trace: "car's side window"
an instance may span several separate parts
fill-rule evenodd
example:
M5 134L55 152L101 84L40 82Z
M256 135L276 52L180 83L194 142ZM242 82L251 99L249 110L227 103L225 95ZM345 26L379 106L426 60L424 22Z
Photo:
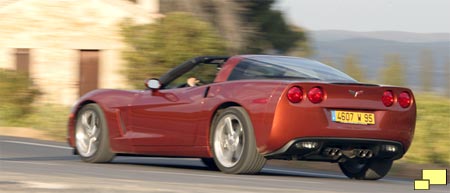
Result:
M209 84L213 82L215 78L218 71L218 67L217 64L209 64L201 63L203 64L199 64L192 69L176 79L169 83L166 87L167 88L175 88L186 87L187 80L192 77L196 78L198 81L198 85L200 85Z

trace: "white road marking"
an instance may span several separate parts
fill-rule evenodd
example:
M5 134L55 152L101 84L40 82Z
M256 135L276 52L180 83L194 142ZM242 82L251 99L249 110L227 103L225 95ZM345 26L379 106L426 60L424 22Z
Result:
M35 161L36 162L25 161L21 161L5 160L0 160L0 162L14 163L25 164L43 165L54 166L58 166L63 164L50 163L46 163Z
M0 142L6 143L10 143L19 144L35 146L46 147L62 149L72 150L74 148L63 146L52 145L36 143L26 142L18 141L4 140L0 140Z
M55 190L62 189L66 189L70 188L70 186L66 184L51 183L37 182L29 181L27 182L23 182L24 185L30 188L43 189L51 189Z

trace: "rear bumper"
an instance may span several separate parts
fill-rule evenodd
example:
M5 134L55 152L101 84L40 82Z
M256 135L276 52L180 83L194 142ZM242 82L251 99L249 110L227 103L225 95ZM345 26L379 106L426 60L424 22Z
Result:
M322 161L337 162L341 160L357 158L364 159L385 159L394 160L399 159L404 155L405 150L402 144L396 141L356 138L331 138L326 137L322 138L299 138L290 141L281 148L271 153L265 155L266 158L271 159L290 159L303 160Z

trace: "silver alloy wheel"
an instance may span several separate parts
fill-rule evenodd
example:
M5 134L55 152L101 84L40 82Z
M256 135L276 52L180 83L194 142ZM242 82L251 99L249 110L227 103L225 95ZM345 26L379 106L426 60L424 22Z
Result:
M77 121L76 128L76 144L77 150L80 155L84 157L89 157L93 155L97 151L99 147L99 143L98 141L100 133L99 123L100 123L99 117L95 111L91 110L87 110L82 113L79 117Z
M232 114L229 114L222 117L219 121L215 129L214 142L214 150L216 158L224 167L231 167L235 166L240 159L242 155L244 147L244 134L242 124L238 117Z

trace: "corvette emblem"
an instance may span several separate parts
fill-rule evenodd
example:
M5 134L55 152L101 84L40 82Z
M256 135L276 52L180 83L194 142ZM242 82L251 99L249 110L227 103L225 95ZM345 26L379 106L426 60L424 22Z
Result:
M349 90L349 93L353 95L355 98L359 95L364 93L364 91L362 90L359 91Z

